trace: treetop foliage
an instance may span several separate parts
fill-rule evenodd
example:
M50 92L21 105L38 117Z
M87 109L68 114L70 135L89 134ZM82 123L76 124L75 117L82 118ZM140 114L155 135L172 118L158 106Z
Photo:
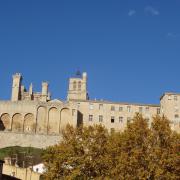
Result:
M140 114L136 114L132 121L127 124L127 127L124 132L114 132L110 133L101 125L97 125L86 127L74 128L69 125L63 133L63 139L59 144L47 148L43 156L46 169L45 179L51 180L68 179L99 179L142 180L147 180L160 179L164 180L168 179L173 180L179 179L180 165L179 167L180 161L179 153L180 147L180 135L172 131L170 127L169 122L165 117L155 116L150 127L148 123Z

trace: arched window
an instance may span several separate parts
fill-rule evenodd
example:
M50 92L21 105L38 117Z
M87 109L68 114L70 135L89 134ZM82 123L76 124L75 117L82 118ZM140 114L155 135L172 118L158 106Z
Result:
M80 92L81 88L81 82L79 80L78 85L78 89Z
M76 90L76 81L74 81L73 84L73 90Z

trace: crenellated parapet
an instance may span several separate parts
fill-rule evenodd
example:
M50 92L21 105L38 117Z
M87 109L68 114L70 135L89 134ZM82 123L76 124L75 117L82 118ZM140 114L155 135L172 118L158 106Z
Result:
M22 79L23 79L21 74L19 73L17 73L13 75L12 92L11 101L22 101L26 100L33 101L40 101L47 102L51 100L51 95L49 91L49 86L48 82L42 82L42 91L40 92L34 92L33 89L33 84L31 83L29 87L29 88L28 92L26 88L22 83Z

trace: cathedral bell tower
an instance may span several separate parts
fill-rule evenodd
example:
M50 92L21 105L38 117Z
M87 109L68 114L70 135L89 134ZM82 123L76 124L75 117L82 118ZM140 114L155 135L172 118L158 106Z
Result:
M82 76L79 70L76 74L76 76L69 79L69 88L68 93L67 100L87 100L89 99L87 91L87 73L85 72L82 73Z

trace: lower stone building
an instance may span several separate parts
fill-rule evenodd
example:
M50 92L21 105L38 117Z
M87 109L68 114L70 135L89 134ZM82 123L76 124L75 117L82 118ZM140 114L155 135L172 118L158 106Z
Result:
M4 166L4 161L0 160L0 180L22 180L16 177L12 176L11 176L7 174L4 174L4 168L3 164Z
M47 82L42 82L42 92L34 92L32 83L27 91L26 87L22 83L22 74L17 73L13 76L11 100L7 101L0 100L0 131L17 132L43 134L47 134L51 135L60 134L64 127L68 124L72 125L76 127L82 124L86 126L96 124L103 124L108 130L114 130L123 131L128 121L131 121L136 112L141 113L150 124L152 120L152 117L157 114L166 116L171 122L172 129L179 132L180 128L180 94L176 93L165 93L161 96L159 104L124 103L112 102L101 100L90 100L87 89L87 73L82 74L78 73L76 76L69 79L69 84L67 96L67 100L63 101L58 99L51 99L51 94L50 94Z

